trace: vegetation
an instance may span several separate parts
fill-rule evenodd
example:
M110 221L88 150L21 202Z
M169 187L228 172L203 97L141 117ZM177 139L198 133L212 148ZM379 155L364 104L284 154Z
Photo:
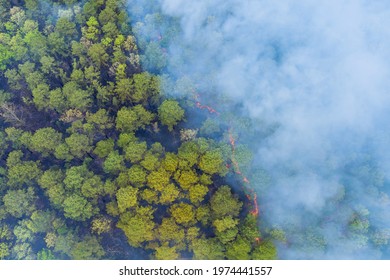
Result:
M122 258L128 256L124 242L156 259L192 258L197 259L272 259L276 257L276 247L268 240L261 241L256 218L250 212L251 205L244 205L243 192L227 186L225 178L229 171L226 165L231 164L232 152L223 137L217 140L196 136L197 126L180 138L180 130L185 128L186 110L191 110L187 102L165 98L160 91L161 77L142 70L141 59L151 68L162 69L165 61L152 56L158 55L158 46L150 44L141 56L125 11L124 1L116 0L62 1L0 1L0 219L0 259L81 259ZM124 234L119 237L122 250L115 249L110 240L118 239L118 229ZM202 130L212 131L209 119Z

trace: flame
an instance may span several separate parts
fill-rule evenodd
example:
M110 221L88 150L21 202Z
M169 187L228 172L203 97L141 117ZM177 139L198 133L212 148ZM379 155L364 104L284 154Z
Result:
M259 209L257 201L257 195L254 191L253 199L253 203L254 209L250 212L252 215L257 217L259 214Z
M206 105L202 105L198 100L196 103L196 106L201 109L207 109L211 114L215 113L215 114L219 115L219 114L215 109L211 107Z
M199 101L201 95L194 90L193 91L195 102L196 107L200 109L204 109L208 110L210 114L214 114L219 115L219 111L218 113L214 108L210 106L204 105Z
M233 165L233 170L235 174L239 175L244 183L248 185L250 184L250 181L243 175L241 171L238 163L235 157L235 140L233 136L232 130L230 127L228 130L229 137L229 141L232 149L231 164L226 164L226 166L229 170ZM259 215L259 209L257 201L257 195L253 189L249 187L242 186L244 192L249 191L253 196L253 200L251 195L249 194L246 195L251 204L252 209L249 213L256 217ZM219 113L213 108L209 106L201 104L200 100L200 95L194 89L193 91L196 107L200 109L207 109L210 114L214 114L219 115ZM256 238L256 241L260 242L260 238Z
M256 237L255 240L257 244L260 244L261 239L259 238L261 237Z
M243 182L250 185L250 181L244 176L243 176L241 171L240 170L239 165L235 158L235 140L232 133L231 129L229 129L229 141L231 145L232 149L232 155L231 160L234 167L234 172L239 175L241 176ZM253 195L253 200L251 195L249 194L246 195L249 201L252 201L252 205L253 209L249 213L257 217L259 214L259 209L257 201L257 195L253 189L249 188L249 190ZM244 191L248 188L243 187Z

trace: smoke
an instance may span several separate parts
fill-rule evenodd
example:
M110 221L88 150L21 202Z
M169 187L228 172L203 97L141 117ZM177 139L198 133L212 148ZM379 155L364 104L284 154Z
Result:
M390 142L390 78L390 5L389 1L339 0L304 1L238 0L189 1L179 0L162 0L148 6L141 2L129 1L129 9L132 20L142 22L134 26L142 49L148 49L148 42L156 41L156 36L161 36L164 62L160 68L149 68L157 73L167 74L171 77L189 76L203 93L217 92L230 98L233 104L241 106L243 115L250 118L255 125L252 132L260 131L263 124L277 124L273 133L264 139L256 136L246 143L255 151L255 165L261 166L270 174L271 182L267 189L258 188L263 218L267 227L284 229L287 241L278 242L280 257L297 259L377 259L390 257L388 244L390 224L389 181L390 156L388 150ZM155 13L159 13L170 20L163 20Z

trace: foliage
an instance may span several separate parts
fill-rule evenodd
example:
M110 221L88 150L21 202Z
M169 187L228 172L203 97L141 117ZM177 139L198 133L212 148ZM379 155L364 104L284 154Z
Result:
M160 120L162 124L168 126L169 131L172 131L174 126L180 121L183 120L184 115L184 111L179 105L177 101L171 100L164 100L158 109L158 115Z
M168 94L165 75L160 75L167 65L166 40L174 37L178 23L157 13L148 16L148 24L152 23L163 33L146 41L132 36L150 27L135 23L130 27L125 0L49 1L27 0L23 1L0 1L0 157L0 259L80 259L121 258L128 255L123 246L117 246L124 242L145 252L155 259L178 259L192 255L194 259L273 258L271 243L262 242L259 246L254 240L260 236L257 220L249 212L250 207L244 207L237 193L243 194L241 190L225 185L228 160L232 159L230 146L223 142L223 127L213 119L207 119L200 128L191 120L185 123L185 116L193 116L193 83L183 76L172 82L173 93L184 92L188 97L179 100L167 99ZM350 229L357 235L368 232L368 218L359 212L351 218ZM251 159L250 150L238 146L235 153L239 168L249 167ZM377 245L386 242L386 234L378 231L375 238ZM219 139L220 143L197 135ZM172 25L163 30L166 26L165 20Z

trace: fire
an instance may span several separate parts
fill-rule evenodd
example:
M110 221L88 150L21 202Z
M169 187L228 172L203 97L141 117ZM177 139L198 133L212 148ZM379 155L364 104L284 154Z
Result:
M232 163L234 167L234 172L239 175L241 176L243 182L250 185L250 181L244 176L243 176L241 171L240 170L239 165L235 158L235 140L231 131L231 129L229 129L229 141L231 145L232 149L232 158L231 156ZM257 195L254 191L253 189L249 189L252 194L253 192L253 200L251 196L252 195L247 194L248 201L252 201L252 204L253 210L250 211L251 214L257 217L259 214L259 210L257 200ZM245 192L245 187L244 190Z
M214 108L210 106L204 105L199 101L200 97L200 95L194 90L193 90L195 102L196 107L203 110L204 109L208 110L210 114L214 114L219 115L219 111L218 113Z
M257 217L259 214L259 209L257 201L257 195L258 194L254 193L253 198L253 204L254 208L250 213L255 216Z
M232 149L231 164L226 164L226 166L229 170L233 165L233 172L240 176L243 182L249 186L250 182L241 172L238 162L235 158L235 140L233 136L232 130L230 127L228 130L229 137L229 141ZM242 187L244 191L249 191L253 196L253 200L251 195L249 194L246 195L248 199L251 203L252 209L250 212L250 214L256 217L259 215L259 209L257 201L257 195L254 190L248 187L243 187ZM204 109L208 110L210 114L214 114L219 115L219 113L213 108L209 106L201 104L200 100L200 96L194 89L193 91L196 107L200 109ZM256 241L259 242L261 238L256 238Z
M219 114L215 109L211 107L206 105L202 105L200 102L196 102L196 106L201 109L207 109L211 114L215 113L215 114L219 115Z

